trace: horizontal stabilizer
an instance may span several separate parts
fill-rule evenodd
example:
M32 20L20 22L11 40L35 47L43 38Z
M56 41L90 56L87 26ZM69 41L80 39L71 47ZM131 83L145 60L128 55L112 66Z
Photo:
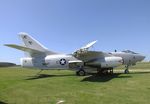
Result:
M25 52L29 52L31 54L44 53L41 51L33 49L23 46L12 44L5 44L5 46L6 46L20 50Z

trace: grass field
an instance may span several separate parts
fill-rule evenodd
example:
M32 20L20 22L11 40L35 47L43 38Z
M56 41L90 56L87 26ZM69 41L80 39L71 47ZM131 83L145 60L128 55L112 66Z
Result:
M131 69L136 69L135 73L134 71L129 74L124 74L118 73L118 71L112 76L99 76L93 75L83 76L81 77L75 76L75 72L67 70L61 71L53 70L49 70L43 71L40 75L36 76L35 77L36 73L40 70L30 69L24 69L19 67L1 68L0 69L0 104L55 104L59 101L62 100L65 102L62 104L149 104L150 102L150 63L138 63L137 66L131 67ZM119 70L123 67L121 67L116 70L120 69Z

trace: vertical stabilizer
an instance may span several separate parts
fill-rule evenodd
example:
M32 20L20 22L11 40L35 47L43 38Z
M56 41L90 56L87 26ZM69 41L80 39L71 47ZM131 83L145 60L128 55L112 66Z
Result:
M19 34L19 35L23 42L26 47L29 48L43 52L48 55L52 54L56 54L56 52L54 52L50 51L39 42L33 38L33 37L26 33L22 32L20 33Z
M30 48L41 51L43 52L49 50L40 43L28 34L23 32L22 32L20 33L19 34L19 35L21 38L23 42L26 47Z

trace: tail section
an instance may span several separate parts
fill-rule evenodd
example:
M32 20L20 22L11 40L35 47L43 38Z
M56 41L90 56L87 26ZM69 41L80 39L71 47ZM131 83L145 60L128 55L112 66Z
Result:
M45 47L40 43L32 37L26 33L21 32L20 34L19 32L19 35L23 42L26 47L29 48L37 50L44 52L48 50L46 47Z
M21 46L13 44L8 44L4 45L6 46L17 49L22 51L27 52L32 56L34 56L40 54L41 55L42 54L49 55L53 54L57 54L57 53L50 51L36 40L32 37L26 33L21 32L20 34L19 32L19 35L23 42L25 46Z

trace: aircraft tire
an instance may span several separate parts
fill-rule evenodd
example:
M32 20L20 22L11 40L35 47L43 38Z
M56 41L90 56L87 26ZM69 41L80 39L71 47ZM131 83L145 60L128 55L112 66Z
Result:
M127 68L124 72L125 74L129 74L129 70Z
M79 76L85 76L86 74L87 73L83 70L80 70L76 72L76 75Z

